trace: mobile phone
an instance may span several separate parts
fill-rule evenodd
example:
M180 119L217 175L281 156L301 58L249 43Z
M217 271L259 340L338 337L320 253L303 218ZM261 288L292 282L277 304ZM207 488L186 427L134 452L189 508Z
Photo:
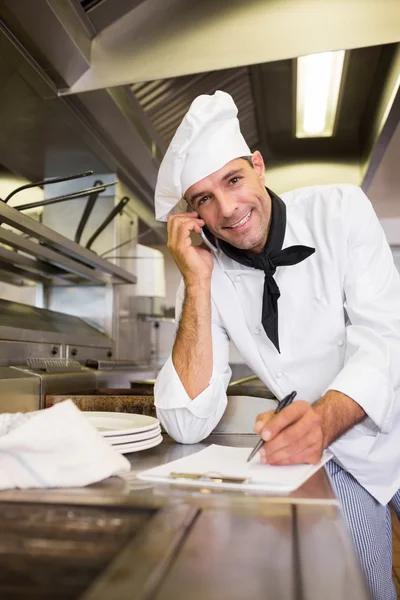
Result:
M211 251L216 252L218 251L218 249L211 241L206 235L202 227L200 230L200 235L202 239L206 245ZM194 209L188 205L189 209L190 212L194 212Z
M202 239L209 249L213 251L213 252L217 252L218 250L218 249L207 237L204 231L203 232L203 228L201 228L200 231L200 235Z

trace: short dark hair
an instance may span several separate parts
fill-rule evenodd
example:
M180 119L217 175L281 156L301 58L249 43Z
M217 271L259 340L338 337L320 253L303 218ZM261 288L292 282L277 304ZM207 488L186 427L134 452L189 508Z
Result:
M250 168L254 168L254 166L252 160L252 156L241 156L243 157L239 157L242 159L248 162L248 164L252 167Z

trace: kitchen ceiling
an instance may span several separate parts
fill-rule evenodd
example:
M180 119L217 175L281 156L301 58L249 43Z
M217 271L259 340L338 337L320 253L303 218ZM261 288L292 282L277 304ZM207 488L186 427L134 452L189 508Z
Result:
M167 147L177 127L194 98L200 94L211 94L220 89L230 93L238 106L241 129L251 150L259 149L269 164L298 159L306 160L348 158L361 159L372 133L372 126L387 75L395 55L396 44L349 50L334 135L326 138L295 138L295 113L294 106L296 93L295 76L296 60L286 60L167 79L132 84L131 89L145 114Z
M1 127L8 135L0 141L0 163L26 177L38 179L74 169L81 159L87 168L114 170L150 212L159 162L182 116L196 95L222 89L231 93L238 106L242 130L250 147L263 153L268 168L288 166L295 163L354 164L359 184L370 181L396 128L400 104L400 34L400 4L394 0L387 0L383 11L374 0L350 4L344 0L326 0L322 11L320 0L250 0L246 3L236 0L206 0L200 4L184 0L58 0L0 0L0 68L3 90L0 100ZM295 57L303 53L345 48L347 56L334 136L327 138L301 139L295 138Z
M145 0L90 0L76 0L75 5L79 3L81 8L86 14L89 22L95 32L98 33L127 14L145 1Z

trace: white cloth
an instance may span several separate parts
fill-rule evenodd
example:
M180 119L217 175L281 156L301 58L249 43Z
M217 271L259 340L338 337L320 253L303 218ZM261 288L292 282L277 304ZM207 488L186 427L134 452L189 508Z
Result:
M170 213L186 211L186 202L182 198L186 191L194 184L218 170L230 161L243 156L251 156L251 151L241 133L237 116L238 110L231 96L225 92L217 90L214 95L200 95L193 102L178 128L166 152L159 169L155 192L155 212L157 220L166 221Z
M227 401L225 392L231 373L228 363L229 338L234 343L246 363L279 399L294 390L298 391L297 398L315 402L329 389L337 390L353 398L369 416L331 445L330 449L339 463L349 472L381 503L386 503L400 487L400 279L382 229L369 201L360 188L348 185L307 187L281 195L287 207L287 225L283 247L299 244L315 247L315 254L297 265L278 268L275 277L281 293L279 301L279 335L281 350L280 355L265 334L260 321L264 273L238 264L219 251L215 254L212 281L212 331L214 366L209 386L193 400L187 396L170 357L159 374L155 386L155 400L159 419L172 437L183 443L194 443L204 438L214 429L224 412ZM177 319L183 299L184 290L182 284L178 293Z
M75 487L88 485L114 475L121 474L130 471L130 464L128 460L113 449L102 437L70 399L50 408L28 414L0 414L0 489L53 488Z

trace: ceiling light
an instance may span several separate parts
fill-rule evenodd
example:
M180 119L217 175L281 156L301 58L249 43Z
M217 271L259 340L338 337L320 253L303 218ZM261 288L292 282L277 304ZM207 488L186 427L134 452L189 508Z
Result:
M297 88L296 111L296 137L327 137L332 136L334 127L344 62L345 51L337 51L309 55L297 58Z

